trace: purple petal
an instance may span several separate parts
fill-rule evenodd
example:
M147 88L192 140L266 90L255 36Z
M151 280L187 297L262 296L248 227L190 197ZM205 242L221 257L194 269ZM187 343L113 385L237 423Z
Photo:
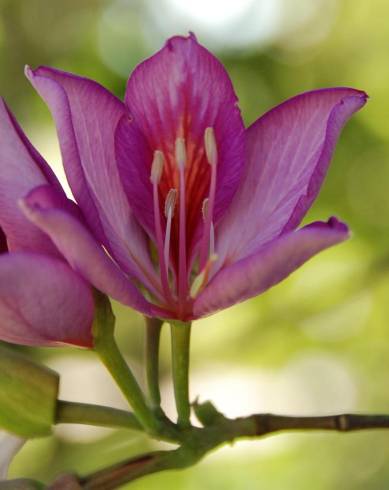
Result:
M48 235L72 267L90 283L99 290L117 300L146 314L150 314L150 307L142 295L108 256L84 225L64 208L55 207L58 203L50 202L50 195L45 195L45 188L41 188L36 191L32 191L21 203L24 212L28 219Z
M217 249L221 262L236 260L254 252L261 245L276 237L282 232L294 229L300 222L318 193L334 150L337 139L344 124L351 115L365 104L367 96L364 92L346 88L336 88L309 92L290 99L267 113L253 124L246 132L248 165L235 198L217 232Z
M93 232L126 271L142 280L142 270L146 269L150 274L152 270L144 235L134 218L121 184L115 160L114 147L114 134L118 121L127 112L124 104L105 89L94 81L47 67L41 67L35 70L26 69L26 75L50 108L56 122L65 169L72 191Z
M194 316L199 317L207 315L260 294L281 281L314 255L322 250L347 239L349 234L347 226L333 217L327 222L315 222L297 231L286 233L263 246L256 253L220 270L194 302Z
M7 237L9 250L35 251L55 255L59 254L46 235L29 223L20 210L17 203L20 198L25 196L30 190L37 186L51 184L54 192L59 194L63 192L56 178L47 164L35 149L31 145L2 99L0 99L0 225Z
M194 234L197 225L202 222L202 201L209 195L210 167L204 154L204 132L207 127L214 127L218 150L218 184L215 203L214 220L219 220L235 193L244 163L244 128L233 87L226 71L219 61L190 35L189 37L172 37L159 52L139 65L129 77L126 94L126 102L136 125L144 135L146 143L141 142L143 164L139 163L135 154L140 145L138 136L129 134L125 143L125 133L132 131L128 122L123 121L122 133L118 143L134 149L130 153L118 152L118 162L127 195L137 217L147 230L154 230L152 207L144 204L152 201L150 178L151 156L154 150L163 150L166 162L160 186L163 199L171 188L177 187L178 173L174 155L176 137L185 138L187 155L186 176L186 195L189 205L187 217L189 234Z
M92 347L92 339L91 330L94 308L92 294L85 281L61 261L44 255L30 253L18 252L0 255L0 338L8 342L26 345L35 345L46 346L68 344L88 347Z

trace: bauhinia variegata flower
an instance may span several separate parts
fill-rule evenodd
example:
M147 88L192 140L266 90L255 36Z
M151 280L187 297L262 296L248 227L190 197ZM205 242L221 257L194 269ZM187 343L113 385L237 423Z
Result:
M48 105L56 122L65 171L77 205L67 200L45 162L29 142L5 106L1 105L0 138L0 224L7 237L9 253L0 258L1 296L7 293L6 283L13 283L19 266L24 268L25 287L33 290L43 282L74 280L75 295L90 304L87 283L108 295L148 316L189 321L207 315L261 293L282 280L316 253L346 239L349 233L346 225L334 218L297 229L320 189L342 127L351 115L366 103L366 93L350 88L330 88L301 94L274 108L245 129L231 82L222 64L191 36L171 38L159 52L139 65L129 77L124 103L94 81L47 67L26 70L27 77ZM12 337L13 323L1 321L1 338L21 342L21 335ZM91 305L77 312L86 328L91 316ZM40 344L43 336L32 329L30 334ZM58 326L53 325L52 337L56 338Z

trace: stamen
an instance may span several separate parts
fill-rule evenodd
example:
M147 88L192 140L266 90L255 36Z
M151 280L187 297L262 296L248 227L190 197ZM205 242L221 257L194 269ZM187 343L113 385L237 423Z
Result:
M153 197L154 217L155 235L160 267L160 273L162 286L167 302L172 304L173 300L168 281L168 271L164 255L164 248L162 231L160 207L159 202L159 196L158 185L161 179L164 161L164 157L162 152L158 150L155 150L153 159L150 178L153 184Z
M214 254L215 252L215 245L214 226L212 220L211 222L209 240L209 254L210 256ZM205 198L203 202L202 209L202 213L204 222L206 222L208 213L209 211L209 198Z
M177 190L175 189L170 189L167 195L165 202L165 217L168 218L170 213L172 218L174 215L174 211L176 202L177 194Z
M184 305L186 299L187 287L187 275L186 252L186 206L185 177L186 155L185 140L182 138L177 138L175 144L175 157L179 172L179 197L180 201L179 206L179 261L178 294L180 307Z
M174 214L175 205L177 196L177 189L170 189L166 198L165 205L165 215L167 220L165 236L164 249L164 258L167 270L169 270L170 249L171 227L172 221Z
M207 127L204 134L204 143L207 160L211 167L211 179L209 193L209 197L204 200L203 205L204 229L202 243L200 251L200 268L205 268L209 255L214 254L214 237L213 214L216 190L217 170L218 157L216 140L214 130L212 127Z
M215 166L213 165L217 165L218 154L217 151L217 147L214 130L212 127L207 127L205 131L204 138L205 148L207 159L210 165Z
M202 208L202 213L204 222L206 221L208 212L209 204L209 198L205 198L203 201Z
M191 286L190 293L191 298L194 299L198 295L201 290L206 284L208 282L208 278L211 267L213 263L217 261L218 257L216 254L211 254L204 268L195 278Z
M160 182L162 174L164 163L164 157L163 153L159 150L156 150L154 153L153 162L152 162L150 179L153 184L155 183L157 184Z
M210 226L209 245L209 250L210 256L214 255L215 253L215 235L213 222L212 221Z

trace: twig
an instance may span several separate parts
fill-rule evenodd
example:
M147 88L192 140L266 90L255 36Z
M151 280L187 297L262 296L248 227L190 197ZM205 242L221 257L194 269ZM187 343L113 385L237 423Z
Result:
M304 417L284 416L269 414L255 414L244 418L230 419L220 416L216 424L202 428L193 427L187 430L183 438L186 442L177 449L169 451L161 451L151 452L128 460L79 479L82 488L90 490L112 490L124 484L153 473L173 469L181 469L192 465L199 461L205 454L219 446L240 439L261 437L276 432L292 430L325 430L345 432L358 430L381 429L389 428L389 415L378 415L346 414L312 417Z

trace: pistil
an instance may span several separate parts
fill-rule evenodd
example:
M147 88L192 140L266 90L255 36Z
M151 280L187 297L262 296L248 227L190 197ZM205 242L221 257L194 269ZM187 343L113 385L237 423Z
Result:
M183 138L177 138L175 144L175 158L179 173L179 251L179 262L178 285L178 290L179 308L181 311L186 301L187 287L187 274L186 251L186 203L185 180L186 153L185 142Z

